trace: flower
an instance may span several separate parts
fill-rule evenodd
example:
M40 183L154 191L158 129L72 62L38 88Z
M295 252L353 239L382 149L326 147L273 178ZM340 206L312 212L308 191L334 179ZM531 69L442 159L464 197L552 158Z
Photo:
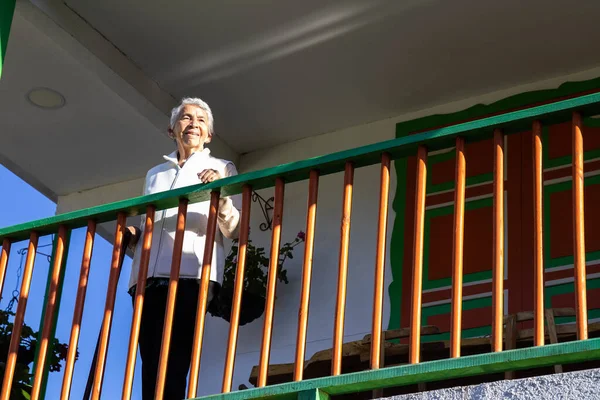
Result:
M238 260L236 255L232 260L232 263L237 264Z
M306 236L304 232L302 231L301 231L297 234L297 238L301 240L301 241L305 241Z

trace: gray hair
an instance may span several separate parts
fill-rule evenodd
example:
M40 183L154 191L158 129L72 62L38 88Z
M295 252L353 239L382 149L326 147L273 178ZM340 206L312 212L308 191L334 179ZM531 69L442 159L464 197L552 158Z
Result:
M170 129L173 129L175 124L179 118L183 108L187 105L194 105L199 107L206 112L208 120L207 123L209 131L209 135L213 137L214 131L214 120L212 112L208 104L199 98L194 98L186 97L188 98L183 98L178 106L172 109L171 114L169 126Z

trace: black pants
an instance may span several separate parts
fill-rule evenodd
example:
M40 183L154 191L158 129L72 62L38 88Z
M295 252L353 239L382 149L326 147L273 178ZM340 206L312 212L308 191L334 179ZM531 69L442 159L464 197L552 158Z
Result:
M164 394L164 400L180 400L186 398L186 389L187 377L190 367L199 288L198 281L189 279L181 279L178 285L174 319L173 324ZM165 312L167 300L168 286L146 288L139 339L139 344L142 363L142 395L144 400L154 399L156 380L158 370ZM209 288L208 303L213 299L214 286L210 281Z

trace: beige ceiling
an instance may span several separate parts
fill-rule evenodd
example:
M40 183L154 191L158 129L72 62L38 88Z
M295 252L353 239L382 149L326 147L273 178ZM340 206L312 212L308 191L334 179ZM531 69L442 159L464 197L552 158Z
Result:
M215 107L218 131L235 150L242 153L299 138L396 115L408 109L416 109L450 100L583 69L600 62L600 54L592 50L600 36L597 26L600 15L600 1L505 0L501 1L462 0L350 0L338 1L252 0L224 1L66 0L67 4L101 32L165 90L177 98L189 94L205 97Z
M0 161L51 197L139 177L173 146L163 133L168 109L183 95L202 96L213 108L220 142L216 151L229 157L305 137L402 114L459 99L600 66L600 53L594 50L599 38L600 1L569 1L394 0L384 1L281 0L161 1L133 0L67 0L63 3L50 0L18 1L0 88ZM68 105L59 111L37 110L25 101L25 92L36 86L49 86L64 94Z
M89 70L84 68L63 49L19 13L14 19L0 87L0 145L1 161L35 186L50 197L115 182L115 175L124 180L134 178L144 174L148 166L156 162L151 152L157 149L155 145L169 145L169 140L154 126L114 92L107 87ZM62 93L66 99L66 106L58 110L46 110L34 107L26 100L26 93L34 87L50 87ZM139 160L125 167L121 160L128 157Z

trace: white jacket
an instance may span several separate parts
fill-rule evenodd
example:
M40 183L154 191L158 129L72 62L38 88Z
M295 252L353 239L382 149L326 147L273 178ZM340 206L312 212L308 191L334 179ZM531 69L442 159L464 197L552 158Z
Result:
M206 169L217 170L223 178L238 174L232 162L212 157L209 148L191 155L181 168L178 164L176 151L164 157L165 162L152 168L147 172L143 195L171 190L200 183L197 174ZM180 271L180 278L191 278L200 279L204 251L209 205L209 201L188 204ZM170 209L157 211L155 215L152 244L147 276L168 278L170 274L178 208ZM218 212L218 227L216 231L213 251L210 280L217 281L217 276L221 277L225 258L223 243L223 235L230 238L237 236L241 204L241 196L237 195L225 199ZM129 287L135 285L137 281L142 248L145 216L142 216L142 234L136 246L132 266Z

